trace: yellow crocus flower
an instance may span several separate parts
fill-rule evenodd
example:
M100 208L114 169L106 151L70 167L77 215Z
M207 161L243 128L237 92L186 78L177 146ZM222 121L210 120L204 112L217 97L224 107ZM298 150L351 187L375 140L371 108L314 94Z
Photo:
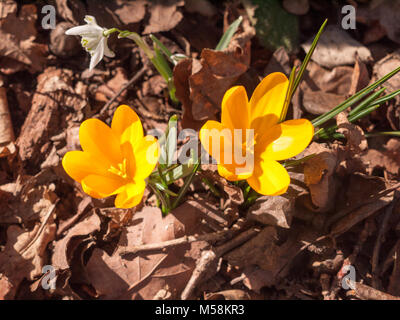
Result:
M128 105L121 105L116 110L110 127L98 119L87 119L80 125L79 138L83 151L71 151L66 153L61 163L68 175L81 184L84 192L95 198L103 198L113 195L117 195L115 199L115 206L119 208L130 208L137 205L141 201L146 185L145 180L152 172L158 162L158 141L152 136L144 136L141 121L135 112Z
M284 74L278 72L271 74L264 78L256 88L249 102L244 86L236 86L228 90L223 97L221 115L221 122L211 120L206 122L199 132L200 141L205 149L218 163L218 171L220 175L231 181L246 180L253 189L262 195L279 195L285 193L290 183L290 177L285 168L278 162L292 157L303 151L309 144L313 138L314 128L310 121L303 119L290 120L278 123L282 112L289 82ZM235 158L234 150L237 146L243 154L250 153L253 160L253 166L247 167ZM242 141L233 133L238 129L242 130ZM232 161L225 161L227 153ZM246 129L253 134L246 136ZM245 138L253 136L250 140Z

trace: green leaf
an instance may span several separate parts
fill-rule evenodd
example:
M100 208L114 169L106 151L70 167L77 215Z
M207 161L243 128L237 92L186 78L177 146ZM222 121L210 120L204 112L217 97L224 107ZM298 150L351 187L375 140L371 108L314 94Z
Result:
M152 34L151 33L150 38L153 42L153 44L157 45L168 59L171 59L172 54L167 47L165 47L161 41L156 37ZM173 62L172 59L171 62Z
M215 50L220 51L221 51L227 48L233 36L237 30L243 19L243 17L241 16L233 22L228 28L224 34L221 38L215 49Z

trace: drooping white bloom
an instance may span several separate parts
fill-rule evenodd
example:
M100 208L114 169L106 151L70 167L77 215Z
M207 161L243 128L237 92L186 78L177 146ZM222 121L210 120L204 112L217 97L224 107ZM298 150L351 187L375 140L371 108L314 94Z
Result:
M110 50L107 44L107 40L108 36L107 33L108 29L100 27L93 16L86 15L84 19L87 24L85 25L74 27L69 29L64 32L68 35L78 35L82 37L81 42L86 51L90 53L91 57L89 69L92 70L102 59L105 56L112 58L115 56L115 53Z

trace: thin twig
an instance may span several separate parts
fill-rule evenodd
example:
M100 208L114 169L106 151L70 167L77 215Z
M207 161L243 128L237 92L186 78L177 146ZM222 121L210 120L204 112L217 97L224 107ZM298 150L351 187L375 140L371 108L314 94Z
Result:
M357 297L364 300L400 300L400 297L397 297L384 292L380 291L369 286L358 282L354 282L354 289L353 289Z
M385 214L379 230L377 238L375 244L371 261L372 269L372 286L377 289L379 288L378 283L378 266L380 250L384 237L389 220L393 211L395 201L393 201L385 210Z
M186 236L179 238L163 242L146 244L134 246L126 246L121 250L120 255L131 254L137 254L135 253L146 251L163 250L170 247L177 246L183 244L189 244L194 242L203 241L207 241L214 242L222 239L228 234L233 232L229 229L201 235L196 235Z
M27 246L23 248L20 252L21 255L25 253L36 241L39 237L40 235L43 231L47 224L59 201L59 199L57 199L54 204L53 204L49 207L48 211L44 217L43 221L40 226L38 230L31 241L29 242Z
M396 183L388 188L374 195L368 199L361 203L359 203L343 209L332 216L328 219L325 225L327 229L328 228L334 223L341 218L345 216L351 212L367 204L369 204L377 200L399 188L400 188L400 183Z
M122 86L120 90L106 103L95 118L103 119L106 115L106 113L108 109L115 101L128 87L132 85L136 82L145 74L148 65L144 65L124 86Z
M203 251L201 257L198 261L190 279L186 286L181 295L181 300L186 300L190 298L194 290L200 282L212 276L217 272L217 268L210 268L216 265L219 258L229 251L247 241L259 233L261 231L258 229L253 227L245 231L230 241L218 247L209 250Z

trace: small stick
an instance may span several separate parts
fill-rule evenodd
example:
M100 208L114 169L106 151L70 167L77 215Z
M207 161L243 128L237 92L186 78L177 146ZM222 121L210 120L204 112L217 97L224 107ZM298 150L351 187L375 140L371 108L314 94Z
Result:
M400 297L397 297L384 292L380 291L369 286L358 282L353 282L354 287L353 289L355 293L360 299L367 300L400 300Z
M6 92L6 89L2 85L2 80L0 77L0 157L4 157L14 153L15 151L15 147L13 143L15 139L13 127L9 110Z
M216 248L204 251L203 252L200 259L199 259L190 279L186 286L181 295L181 300L187 300L192 294L197 285L204 279L207 271L211 271L207 278L209 278L216 273L216 270L210 270L211 266L215 265L217 260L224 254L236 247L247 241L253 237L261 231L254 227L245 231L230 241Z
M22 249L21 248L20 254L23 255L35 242L43 231L56 207L59 201L59 199L58 199L49 207L48 211L44 217L43 221L38 230L31 241L27 244L27 246Z
M397 183L380 192L372 196L372 197L361 203L359 203L343 209L330 217L325 224L327 228L331 227L336 221L350 213L355 210L365 205L372 203L378 199L379 199L399 188L400 188L400 183Z
M106 115L106 111L117 98L130 86L136 82L145 74L148 65L144 65L124 86L122 86L120 90L106 103L95 118L103 119Z
M378 234L375 244L371 261L372 269L372 285L374 288L378 288L378 279L377 281L378 273L378 266L380 249L382 244L384 235L390 218L393 211L394 205L394 200L385 210L385 214L380 228Z
M183 244L187 244L200 241L210 241L214 242L221 239L232 231L227 229L228 230L217 231L217 232L200 235L196 235L186 236L179 238L171 240L158 243L153 243L134 246L126 246L121 250L120 255L131 254L135 254L144 251L163 250L167 248Z
M153 243L134 246L127 246L120 250L120 255L131 254L135 254L139 252L146 251L163 250L167 248L183 244L187 244L200 241L210 241L214 242L219 241L225 239L229 239L239 230L243 227L246 222L245 220L241 218L231 228L215 232L202 235L190 236L185 236L180 238L157 243Z

